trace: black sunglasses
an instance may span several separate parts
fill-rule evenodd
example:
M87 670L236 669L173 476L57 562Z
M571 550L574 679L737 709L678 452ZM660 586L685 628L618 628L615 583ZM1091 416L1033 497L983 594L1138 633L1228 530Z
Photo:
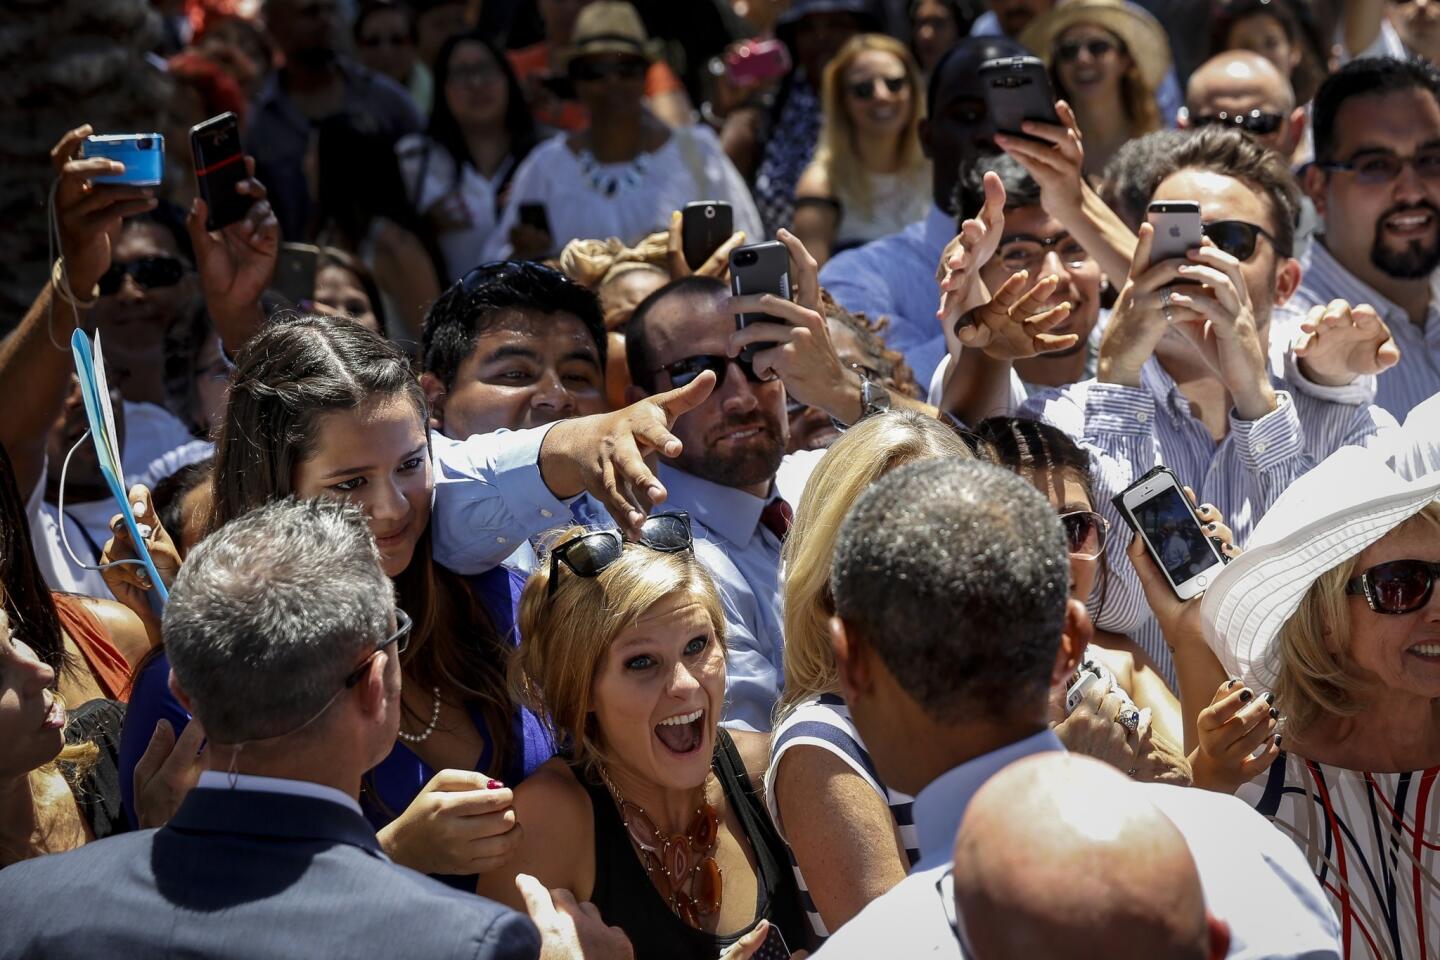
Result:
M1222 110L1214 114L1196 115L1191 118L1191 125L1196 128L1215 125L1241 129L1249 133L1261 136L1273 134L1279 129L1285 117L1281 114L1263 111L1257 108L1246 113L1231 113Z
M184 266L178 258L165 256L149 256L126 263L113 263L99 281L99 288L102 295L112 295L120 289L127 274L133 277L138 286L145 289L174 286L184 276Z
M643 78L650 65L644 59L633 57L625 57L620 59L605 60L582 58L571 61L569 70L571 79L578 82L592 82L615 78L623 80L634 80Z
M553 597L557 589L559 568L561 562L579 577L593 578L620 559L625 541L619 532L611 530L586 533L556 546L550 553L550 568L547 597ZM643 523L636 542L658 552L675 553L693 550L693 544L689 514L682 512L654 514Z
M1110 522L1095 511L1077 511L1060 515L1060 519L1066 536L1068 549L1071 554L1083 559L1093 559L1100 556L1105 546Z
M409 636L413 626L411 619L403 610L395 608L397 627L395 631L377 644L373 652L353 671L345 678L344 686L347 690L358 684L364 676L375 656L391 644L396 644L396 654L402 653L407 649Z
M1411 559L1399 559L1374 566L1347 581L1345 589L1346 595L1362 595L1374 612L1387 615L1403 615L1420 609L1428 604L1433 594L1436 578L1440 576L1440 562Z
M717 389L723 384L728 374L730 364L734 362L751 383L763 383L773 381L776 376L762 377L754 370L753 360L742 357L729 357L714 355L699 355L680 359L651 372L653 374L664 372L670 377L672 388L680 388L694 381L702 372L709 370L715 372Z
M1095 38L1084 41L1069 41L1058 44L1056 48L1057 56L1061 61L1070 62L1077 60L1082 50L1088 52L1092 59L1100 59L1119 47L1115 42L1101 38Z
M876 95L879 84L883 83L887 91L892 94L899 94L909 86L909 78L903 75L898 77L873 77L866 80L848 84L848 90L854 98L864 101L873 99Z
M1263 236L1275 247L1275 239L1270 233L1260 226L1243 221L1233 220L1222 220L1202 225L1202 229L1205 236L1210 238L1217 248L1241 261L1247 261L1255 252L1259 237Z

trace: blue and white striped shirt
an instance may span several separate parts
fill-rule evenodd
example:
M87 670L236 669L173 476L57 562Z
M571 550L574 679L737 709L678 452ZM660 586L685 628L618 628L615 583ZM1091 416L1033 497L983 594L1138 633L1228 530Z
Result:
M914 821L912 796L884 787L852 720L844 699L836 694L823 694L799 703L773 731L770 762L765 775L765 798L772 822L787 845L787 851L812 931L822 940L830 934L817 910L803 874L789 847L775 794L775 780L780 760L789 749L798 746L816 747L838 756L880 796L885 800L894 819L908 858L907 868L914 865L920 856L919 842Z
M1285 309L1276 311L1272 328L1272 342L1290 344L1299 332L1298 325L1312 307L1340 299L1353 305L1366 304L1372 305L1387 325L1401 353L1400 363L1379 375L1374 402L1402 421L1411 409L1440 391L1440 275L1432 276L1432 293L1423 326L1410 321L1407 312L1352 274L1326 248L1318 237L1301 261L1304 273L1302 284Z
M1253 422L1241 419L1231 410L1227 437L1216 443L1205 424L1192 414L1189 401L1154 356L1143 367L1140 387L1089 380L1031 396L1020 413L1057 427L1076 439L1090 454L1096 509L1110 520L1113 534L1129 529L1110 500L1158 464L1166 466L1203 501L1216 505L1242 547L1261 516L1293 480L1344 444L1360 444L1383 429L1397 427L1392 416L1369 404L1349 405L1289 391L1286 381L1271 375L1277 394L1277 409ZM1171 686L1175 685L1173 660L1126 554L1130 536L1112 534L1105 549L1108 568L1103 607L1093 610L1098 627L1130 636L1151 656Z

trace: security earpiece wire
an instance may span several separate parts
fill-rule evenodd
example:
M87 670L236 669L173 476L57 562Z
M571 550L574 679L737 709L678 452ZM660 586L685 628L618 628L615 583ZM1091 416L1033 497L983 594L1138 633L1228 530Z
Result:
M72 446L63 461L59 483L58 508L60 519L59 527L62 542L72 561L80 568L91 571L102 571L109 568L124 565L134 565L145 568L144 561L137 559L120 560L94 565L81 561L71 546L66 529L65 500L66 479L71 459L80 446L90 438L91 432L87 429L77 442ZM147 571L144 579L148 579Z

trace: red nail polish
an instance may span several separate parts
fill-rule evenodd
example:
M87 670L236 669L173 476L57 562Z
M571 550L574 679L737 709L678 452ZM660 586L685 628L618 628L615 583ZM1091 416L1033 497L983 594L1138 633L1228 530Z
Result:
M496 789L500 789L504 787L504 783L490 778L487 783L487 788L492 790Z

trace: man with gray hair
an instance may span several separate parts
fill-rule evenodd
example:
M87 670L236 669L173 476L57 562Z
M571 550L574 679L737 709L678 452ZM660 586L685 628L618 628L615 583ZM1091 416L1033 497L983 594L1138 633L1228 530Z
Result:
M1069 598L1068 550L1059 519L1043 495L1019 475L981 462L941 459L914 463L889 472L861 496L841 526L830 573L836 613L829 626L841 693L881 780L888 789L914 795L913 816L921 856L908 878L869 905L831 937L817 955L822 960L870 957L900 946L905 957L963 957L954 911L953 844L972 797L1000 770L1026 757L1065 750L1046 722L1050 693L1068 681L1065 666L1093 633L1083 602ZM1231 929L1230 957L1338 958L1338 924L1303 855L1260 815L1235 798L1192 788L1137 784L1132 789L1164 812L1183 835L1198 868L1207 907ZM1104 873L1074 878L1078 887L1106 880ZM1017 846L1036 842L1025 832L1008 837ZM966 915L966 930L992 918Z
M339 501L273 502L219 529L189 554L175 583L162 625L174 693L207 730L210 766L165 828L111 837L68 853L23 862L0 872L0 899L6 906L0 958L189 955L225 958L316 956L375 957L536 958L541 947L535 926L522 915L387 861L357 802L362 775L390 752L398 729L401 678L399 660L411 623L398 608L363 514ZM87 892L84 910L56 910L55 903L82 883Z

